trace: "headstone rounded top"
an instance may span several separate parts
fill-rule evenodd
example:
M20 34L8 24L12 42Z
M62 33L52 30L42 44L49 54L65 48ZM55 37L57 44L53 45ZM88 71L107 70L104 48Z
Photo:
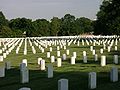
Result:
M22 88L18 89L20 90L32 90L30 88L24 87Z

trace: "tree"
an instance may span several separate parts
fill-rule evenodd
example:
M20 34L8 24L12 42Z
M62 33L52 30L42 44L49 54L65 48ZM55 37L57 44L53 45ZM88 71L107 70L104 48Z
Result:
M17 35L23 36L20 34L26 32L27 34L25 35L30 36L30 33L33 29L32 24L32 20L31 19L21 18L18 18L10 20L9 25L11 29L15 32L20 33Z
M68 14L66 14L62 19L61 29L59 33L59 35L75 35L74 30L75 32L75 16Z
M8 21L5 17L4 15L0 10L0 27L4 26L8 26Z
M9 34L9 30L10 32L11 30L8 25L8 20L7 20L2 12L0 12L0 33L1 37L6 36L4 37L8 37L8 35L10 35L11 31ZM7 32L7 30L8 30L8 31Z
M60 31L61 25L61 19L60 19L57 17L53 17L53 19L51 19L50 28L51 28L50 33L50 35L55 36L57 36L59 31Z
M120 4L119 0L104 0L101 6L100 5L100 10L97 14L97 19L94 26L95 27L94 31L95 29L95 34L105 34L103 35L110 34L119 34L120 36Z
M37 20L33 22L33 26L35 31L37 35L38 36L49 36L50 34L50 25L49 21L48 21L45 19L37 19Z
M1 36L4 37L13 37L13 33L11 29L10 28L6 26L2 26L1 32Z
M87 33L89 33L93 31L92 20L89 19L84 17L80 17L82 18L77 18L75 21L76 29L76 33L77 35Z

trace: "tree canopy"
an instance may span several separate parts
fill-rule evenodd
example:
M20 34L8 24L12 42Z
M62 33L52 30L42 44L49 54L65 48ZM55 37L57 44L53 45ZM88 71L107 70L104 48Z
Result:
M84 17L79 18L75 18L75 16L73 15L67 14L63 17L62 18L54 17L49 21L45 19L37 19L34 21L33 21L30 19L24 18L26 17L22 18L18 18L9 20L7 20L2 12L0 12L0 25L1 37L22 37L26 35L27 37L31 37L35 36L33 37L44 36L59 36L57 35L61 36L68 35L66 36L73 35L78 35L90 32L93 30L92 24L92 20L89 19Z
M97 14L97 20L96 20L94 28L95 28L94 31L95 29L95 34L102 34L107 35L111 34L114 35L112 34L120 35L120 1L118 0L104 0L101 6L100 5L100 10Z

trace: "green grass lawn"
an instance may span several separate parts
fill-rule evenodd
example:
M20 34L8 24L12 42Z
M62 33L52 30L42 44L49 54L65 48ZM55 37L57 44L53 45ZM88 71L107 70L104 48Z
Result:
M114 48L114 44L111 50L112 51L108 53L106 48L103 54L100 54L99 49L104 46L101 45L99 47L97 44L94 48L96 49L96 53L98 54L99 59L96 63L94 60L94 56L93 56L91 51L90 50L90 44L89 46L85 43L84 47L80 41L80 46L77 46L77 44L72 44L66 48L70 50L70 55L66 57L68 59L62 62L62 67L57 68L56 63L57 62L53 63L54 69L54 77L50 79L47 78L47 72L45 71L40 71L40 69L37 63L37 59L41 57L42 58L46 60L46 65L50 63L50 59L46 58L46 52L49 51L49 46L46 50L45 48L45 53L41 53L40 49L32 42L32 43L36 50L36 54L34 54L32 53L32 49L30 46L29 41L27 44L27 55L23 55L24 45L24 41L20 49L19 54L15 54L17 53L15 51L17 47L15 47L13 51L8 55L6 59L4 59L4 62L0 62L1 67L3 66L6 61L10 61L12 66L13 67L9 70L6 70L4 78L0 78L0 90L17 90L22 87L29 87L33 90L58 90L58 80L63 78L68 79L69 83L69 90L89 90L88 87L88 73L91 72L96 72L97 74L97 88L94 90L120 90L120 78L119 81L114 83L112 82L110 82L110 71L113 66L114 66L118 67L119 73L119 77L120 75L120 61L118 65L113 64L113 55L117 54L118 56L120 53L120 41L118 44L118 51L115 51ZM28 60L29 78L30 78L29 83L25 84L21 84L20 81L20 73L19 66L23 59L27 59ZM77 56L76 63L75 65L71 65L70 62L70 57L72 56L72 52L75 52L73 51L77 52ZM100 66L100 59L101 55L102 55L106 55L107 59L107 65L103 67ZM82 58L83 58L82 55L83 51L87 51L88 63L84 64ZM51 55L54 55L57 59L56 55L57 49L56 51L56 46L52 46L53 48L53 52L52 50ZM62 49L60 49L61 53L61 57L63 53L66 53L66 50Z

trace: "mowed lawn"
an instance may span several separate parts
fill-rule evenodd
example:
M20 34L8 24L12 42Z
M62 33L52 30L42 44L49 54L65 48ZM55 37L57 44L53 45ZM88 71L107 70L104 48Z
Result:
M10 70L6 70L5 72L5 76L4 78L0 78L0 90L17 90L22 87L30 87L31 89L32 90L58 90L58 80L63 78L68 79L69 85L69 90L89 90L88 87L88 73L91 72L96 72L97 74L97 88L94 90L120 90L120 78L119 81L114 83L110 81L110 71L113 66L118 67L119 73L119 79L120 77L120 60L118 65L115 65L113 62L113 57L116 53L116 55L120 55L120 42L118 42L118 49L116 52L114 49L115 44L114 43L111 49L111 52L107 52L107 48L105 49L103 54L100 54L100 48L104 46L102 45L98 45L94 46L95 50L96 50L96 54L98 54L98 61L94 61L94 56L93 56L91 51L90 50L90 45L94 45L93 44L87 45L85 41L85 45L83 46L81 40L80 42L80 46L77 46L77 41L76 44L73 44L73 43L69 46L65 46L70 50L70 54L71 55L67 56L67 60L62 61L62 67L57 67L56 63L57 62L53 63L54 71L54 77L49 79L47 77L47 70L43 71L41 71L38 64L37 63L38 58L42 58L46 61L46 65L50 63L50 59L46 58L46 52L49 51L49 46L46 48L44 53L41 53L41 51L32 41L32 43L36 50L36 54L33 54L32 49L28 41L27 42L27 55L25 55L23 54L25 41L23 43L19 51L19 55L18 53L17 55L15 51L17 47L16 46L9 55L4 60L4 62L0 62L1 67L4 66L4 63L10 60L12 67ZM19 66L23 59L27 59L28 63L29 75L29 79L30 77L29 83L25 84L21 84L20 81L20 71ZM70 59L72 55L73 51L77 53L76 63L75 65L71 65L70 63ZM106 55L107 61L107 65L103 67L100 66L101 55ZM86 51L87 53L88 63L84 64L83 61L83 51ZM53 51L51 52L51 56L53 55L57 58L56 52L57 54L56 46L51 46L53 47ZM63 48L59 50L61 51L61 56L62 58L62 54L66 53L66 49L65 51Z

